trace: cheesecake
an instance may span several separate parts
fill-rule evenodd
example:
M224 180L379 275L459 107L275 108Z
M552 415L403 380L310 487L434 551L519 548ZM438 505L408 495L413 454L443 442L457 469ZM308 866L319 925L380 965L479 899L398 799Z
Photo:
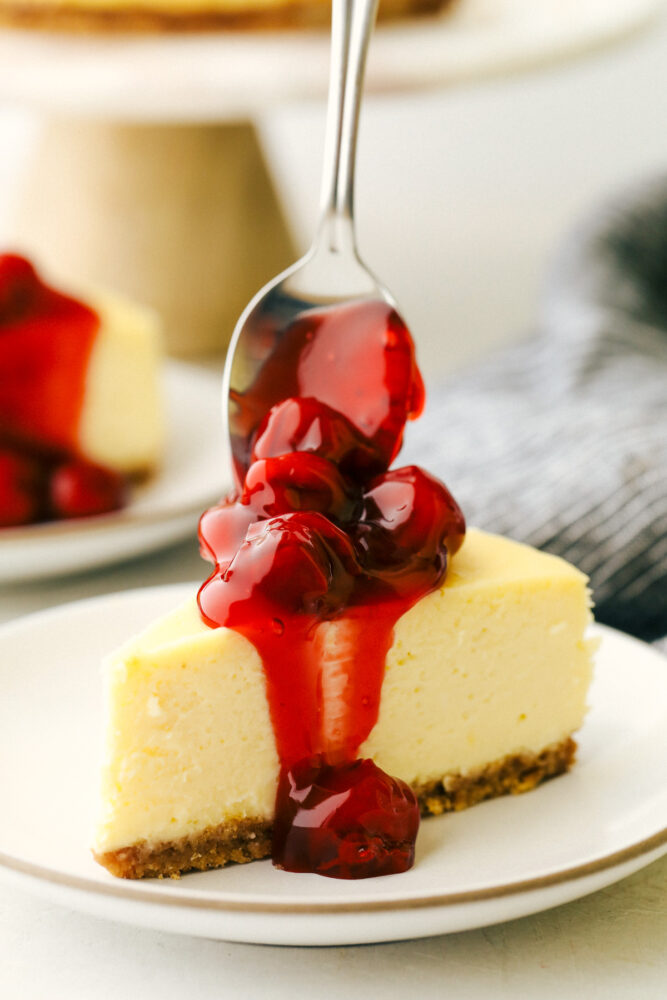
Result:
M99 324L86 370L84 395L74 440L74 449L91 461L111 468L131 478L143 478L155 472L162 459L165 435L165 421L161 374L163 343L158 315L150 309L119 295L98 291L90 296L89 302L99 318Z
M45 283L28 260L13 254L0 255L0 525L10 526L62 515L86 513L86 502L98 505L105 490L117 500L127 481L149 477L160 465L164 442L164 421L161 380L162 341L158 320L152 311L107 291L76 296Z
M464 515L445 484L417 466L394 467L407 420L420 416L426 398L411 336L394 305L382 299L363 299L312 309L277 299L246 319L249 330L256 321L257 365L229 367L229 427L236 489L201 516L200 549L213 568L193 599L109 658L105 668L107 719L101 818L93 851L98 861L118 876L169 875L268 856L278 869L348 879L400 874L413 866L420 815L459 809L495 795L523 791L569 768L574 756L574 734L583 720L592 654L584 635L591 608L584 575L557 558L466 527Z
M570 768L575 754L574 735L584 719L592 666L592 642L584 636L591 614L586 577L565 561L501 537L470 529L441 588L423 598L398 621L386 663L378 720L359 753L412 786L423 815L459 810L500 794L524 792ZM260 656L247 638L230 629L205 626L194 598L110 655L103 667L107 713L100 817L94 840L94 857L115 875L127 878L170 875L269 856L279 764Z

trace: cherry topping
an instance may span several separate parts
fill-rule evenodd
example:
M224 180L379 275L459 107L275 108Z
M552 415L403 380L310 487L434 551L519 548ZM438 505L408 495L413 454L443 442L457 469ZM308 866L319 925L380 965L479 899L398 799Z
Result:
M414 861L415 842L420 820L418 803L413 792L405 783L386 774L370 760L357 760L340 766L331 766L321 759L303 761L281 773L277 797L277 816L273 837L273 856L275 866L291 872L311 872L339 879L353 879L400 873L409 869Z
M355 509L355 498L335 465L329 460L318 455L301 452L291 452L271 458L258 460L251 465L245 480L242 502L251 506L258 517L268 517L296 511L314 511L322 513L339 523L350 519Z
M375 453L372 442L361 434L346 417L313 398L291 398L283 401L272 408L261 423L257 433L251 457L252 461L262 458L276 457L292 451L311 452L329 460L338 466L343 475L349 475L353 478L370 478L384 468L382 461Z
M217 505L204 512L199 521L199 534L200 550L202 557L216 564L218 572L224 573L245 538L247 529L257 518L255 510L247 504L242 504L237 495L231 495Z
M352 545L346 534L321 514L312 512L295 512L253 523L248 529L244 540L223 574L215 573L199 590L199 604L205 620L214 625L226 624L246 632L263 631L269 620L303 615L326 619L346 605L351 593L355 574L359 572Z
M27 259L14 255L6 254L0 256L0 325L8 325L16 322L29 313L34 303L36 292L40 284L33 266Z
M263 364L253 384L244 392L235 396L238 412L233 421L236 454L246 452L248 465L253 442L269 411L277 404L291 398L313 399L344 417L371 447L376 469L387 468L400 449L405 421L419 416L424 404L424 390L409 332L394 309L382 301L374 300L326 309L305 311L281 327L273 350Z
M459 549L465 533L465 523L462 512L444 484L418 467L410 466L388 471L374 480L364 495L363 513L353 532L357 546L362 553L365 568L402 591L425 585L429 578L435 587L444 575L447 557Z
M39 462L14 450L3 448L0 452L0 527L7 527L24 525L39 519L42 513L44 498L44 479Z
M215 569L198 594L204 622L234 628L251 640L261 656L281 769L273 845L274 864L291 871L310 871L339 878L358 878L404 871L411 866L420 813L412 790L367 761L354 760L378 719L382 681L395 623L417 600L441 585L449 556L459 548L466 528L460 509L444 485L416 467L386 471L401 443L405 420L419 413L424 399L410 336L395 312L381 302L306 312L275 331L265 330L267 344L274 344L253 385L239 397L235 421L238 493L202 516L200 527L201 554L215 562Z
M80 460L76 460L59 465L54 471L49 482L49 497L53 516L64 519L91 516L115 511L124 505L127 485L125 479L118 474L104 467Z
M43 283L29 262L14 255L0 255L0 438L20 443L48 456L68 454L76 451L78 423L83 403L87 365L99 325L99 317L84 304L51 288Z

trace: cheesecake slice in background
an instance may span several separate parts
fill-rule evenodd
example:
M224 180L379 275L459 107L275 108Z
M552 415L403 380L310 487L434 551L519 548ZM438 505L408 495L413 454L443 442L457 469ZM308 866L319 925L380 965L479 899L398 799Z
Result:
M157 470L162 457L165 435L162 388L160 380L163 341L156 313L127 299L105 293L95 293L91 302L101 322L92 348L86 375L85 390L77 433L77 448L86 458L132 477L144 476Z
M161 377L162 343L159 321L152 311L108 292L94 292L79 298L45 283L29 261L16 255L0 255L0 526L8 527L42 520L104 512L121 506L126 482L152 474L160 465L164 444L164 418Z

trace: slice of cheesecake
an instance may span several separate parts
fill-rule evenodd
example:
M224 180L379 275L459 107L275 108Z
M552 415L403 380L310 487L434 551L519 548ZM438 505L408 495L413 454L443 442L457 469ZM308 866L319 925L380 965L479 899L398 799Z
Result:
M78 298L45 283L28 260L10 254L0 255L0 441L9 441L39 454L74 455L130 476L150 472L160 460L164 432L160 382L161 334L155 313L119 296L103 292Z
M526 791L569 768L576 752L573 736L584 718L592 667L592 643L583 636L591 616L586 577L564 561L503 538L470 529L440 589L423 598L398 621L387 660L378 721L359 753L413 786L424 814L461 809L493 796ZM236 631L204 625L194 598L126 644L105 662L107 721L100 816L93 847L95 858L115 875L132 878L148 875L171 875L269 856L279 764L261 660L253 645ZM335 644L337 624L329 622L322 642Z
M105 512L122 505L127 479L144 478L158 468L163 451L164 423L161 377L162 343L159 323L152 311L118 296L100 291L77 298L45 283L28 260L13 254L0 255L0 527L10 527L41 520Z

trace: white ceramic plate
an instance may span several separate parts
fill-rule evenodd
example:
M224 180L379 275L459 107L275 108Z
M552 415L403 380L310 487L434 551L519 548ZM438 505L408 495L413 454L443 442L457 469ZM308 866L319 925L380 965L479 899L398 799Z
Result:
M67 574L117 562L172 544L195 533L199 517L204 509L219 498L226 489L228 478L227 452L222 433L221 408L221 376L184 364L168 362L165 373L167 424L167 449L160 472L148 482L134 489L130 503L118 513L72 521L57 522L0 531L0 584Z
M218 32L211 34L116 36L57 35L52 33L5 31L0 34L0 97L60 113L132 120L164 120L217 121L240 115L248 116L277 102L326 95L330 38L327 31ZM370 51L367 84L369 91L384 92L456 84L486 76L536 67L613 42L645 23L662 6L660 0L498 0L466 0L442 16L379 26Z
M419 836L415 869L402 875L353 883L279 872L266 862L189 875L178 881L123 882L115 879L94 863L87 849L96 780L95 752L100 736L100 685L98 662L105 652L194 591L195 583L116 594L40 613L0 629L0 875L64 905L131 924L211 938L262 943L316 945L369 943L458 931L525 915L580 897L624 877L667 852L667 787L663 778L667 750L667 661L644 644L608 629L597 629L602 639L591 697L592 707L581 735L579 761L574 771L524 796L496 800L459 814L424 821Z

